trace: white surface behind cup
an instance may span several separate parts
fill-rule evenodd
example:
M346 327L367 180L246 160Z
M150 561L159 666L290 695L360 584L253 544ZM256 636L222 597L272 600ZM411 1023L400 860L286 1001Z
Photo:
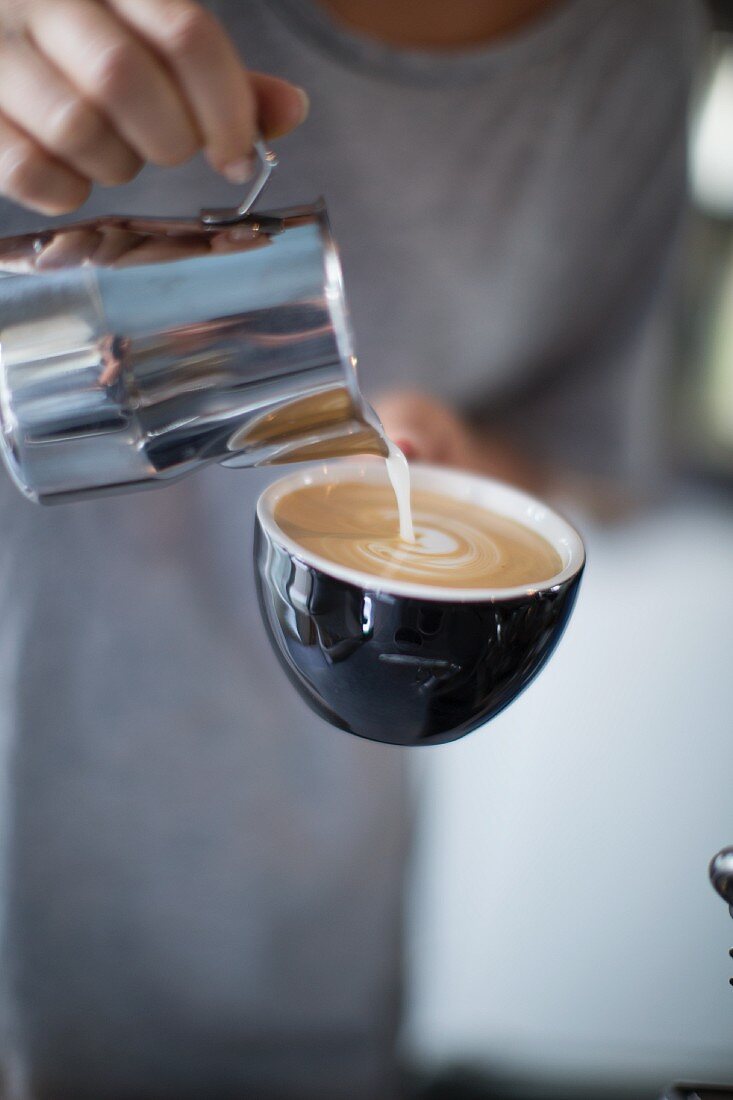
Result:
M485 728L451 745L409 755L420 779L422 828L411 904L408 1045L417 1060L448 1065L460 1060L537 1083L538 1096L565 1082L586 1085L578 1096L594 1096L590 1082L633 1087L629 1096L656 1096L671 1079L733 1080L731 918L707 879L707 862L720 847L733 843L733 687L730 628L733 617L733 514L723 493L718 502L686 501L609 528L584 521L592 564L562 644L534 685Z

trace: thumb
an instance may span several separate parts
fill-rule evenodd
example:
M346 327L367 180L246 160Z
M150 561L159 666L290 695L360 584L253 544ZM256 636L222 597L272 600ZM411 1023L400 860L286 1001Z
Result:
M403 453L409 461L427 460L430 456L429 433L419 413L419 401L410 399L409 395L389 394L376 401L374 406L387 436Z

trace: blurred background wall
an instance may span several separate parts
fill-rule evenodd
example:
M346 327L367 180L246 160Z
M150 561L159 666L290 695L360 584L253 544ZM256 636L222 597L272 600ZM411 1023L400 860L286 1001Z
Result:
M690 126L690 181L694 210L688 266L690 312L681 321L683 362L670 372L680 473L668 498L640 516L606 527L569 506L588 543L589 564L575 617L555 659L525 696L486 729L460 743L417 755L413 763L422 817L417 865L409 903L412 952L405 1048L413 1058L436 1068L460 1061L480 1067L510 1093L653 1096L672 1077L733 1080L733 963L726 952L733 942L733 922L707 882L707 862L719 847L733 843L733 4L714 5L715 24Z

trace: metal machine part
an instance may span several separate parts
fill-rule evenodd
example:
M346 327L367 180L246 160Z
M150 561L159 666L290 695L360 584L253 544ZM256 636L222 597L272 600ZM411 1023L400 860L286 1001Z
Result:
M728 903L730 914L733 918L733 847L725 847L714 856L709 865L709 877L714 888L721 897ZM733 959L733 949L729 949L729 954ZM728 979L733 986L733 978Z
M725 847L714 856L709 865L709 874L712 885L721 897L728 903L731 916L733 916L733 847Z

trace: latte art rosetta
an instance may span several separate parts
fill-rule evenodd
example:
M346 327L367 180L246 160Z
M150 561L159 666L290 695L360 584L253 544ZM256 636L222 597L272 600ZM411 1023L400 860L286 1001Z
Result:
M401 540L394 494L389 486L347 482L304 486L280 500L275 511L275 520L283 532L306 550L343 567L394 580L452 588L506 588L544 582L562 570L561 557L544 538L523 525L478 506L424 490L412 491L412 508L415 542Z

